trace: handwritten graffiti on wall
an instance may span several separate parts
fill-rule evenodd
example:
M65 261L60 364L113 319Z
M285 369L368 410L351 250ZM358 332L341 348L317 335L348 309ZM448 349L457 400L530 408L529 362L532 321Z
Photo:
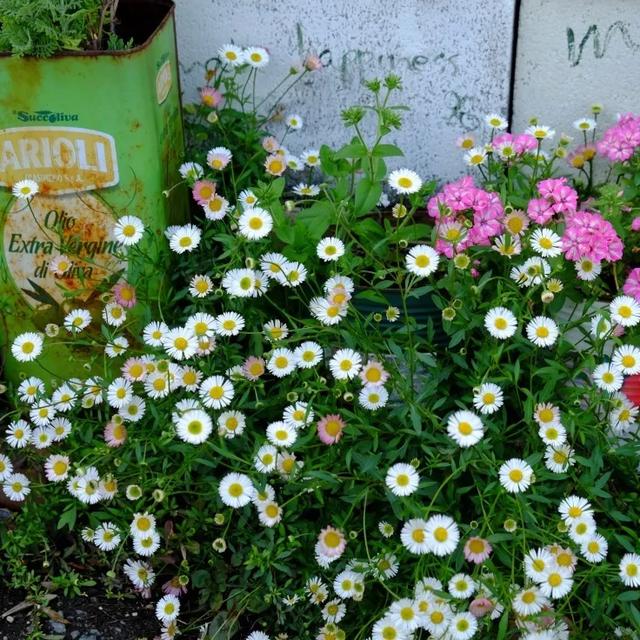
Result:
M629 49L634 52L640 52L640 42L636 42L631 35L631 31L630 24L622 21L616 21L607 28L603 35L597 24L590 25L587 31L578 44L576 44L576 35L572 28L566 28L568 55L568 60L571 67L579 65L583 58L584 50L590 40L592 40L593 46L593 54L596 59L600 59L605 56L613 37L619 33L622 43Z

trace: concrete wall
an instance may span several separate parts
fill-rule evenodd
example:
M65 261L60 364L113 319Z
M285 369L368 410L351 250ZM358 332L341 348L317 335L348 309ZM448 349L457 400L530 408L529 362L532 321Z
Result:
M261 45L271 51L272 61L264 71L261 90L273 85L308 51L322 52L323 70L311 76L286 98L287 111L299 113L306 121L305 129L287 139L287 145L293 153L323 143L335 146L347 141L347 133L339 117L341 109L362 100L362 80L394 72L402 76L405 88L400 100L412 108L405 126L394 141L405 150L407 158L396 162L419 170L424 177L432 175L455 177L464 172L464 164L454 145L456 137L463 131L481 130L483 115L493 110L506 114L508 105L514 0L318 0L309 3L298 0L176 0L178 33L183 87L186 98L193 99L202 80L202 63L215 54L219 46L232 41L242 46Z
M219 46L231 41L241 45L263 45L270 50L273 60L263 75L262 91L271 86L310 50L321 54L325 68L300 85L286 100L286 111L299 113L307 121L304 130L287 140L292 153L323 142L337 147L348 136L339 119L340 110L359 101L363 97L362 80L394 71L404 79L403 102L412 108L404 128L395 140L405 151L407 157L398 163L417 169L424 177L454 178L466 170L454 143L462 131L483 132L482 117L491 111L507 114L511 94L515 130L522 129L533 114L559 132L574 133L571 122L588 114L592 102L603 102L602 127L614 121L617 112L640 111L640 0L521 0L514 87L510 87L515 0L317 0L311 3L294 0L175 0L183 87L186 99L193 99L202 80L203 62L215 55Z
M640 0L523 0L521 6L514 95L514 125L522 128L530 116L538 116L541 122L561 131L576 135L571 123L578 118L589 115L590 105L595 102L603 103L602 126L613 122L617 113L633 111L640 112Z

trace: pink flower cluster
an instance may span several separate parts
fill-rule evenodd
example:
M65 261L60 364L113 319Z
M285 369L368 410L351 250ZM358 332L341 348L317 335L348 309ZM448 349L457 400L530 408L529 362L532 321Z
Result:
M498 151L507 147L513 148L514 154L519 155L536 150L538 144L535 137L527 133L514 135L510 133L504 133L495 137L492 141L493 148Z
M472 225L459 241L451 241L443 237L439 237L436 243L436 250L450 258L456 253L461 252L473 245L482 245L487 246L491 244L491 238L502 233L504 208L498 194L485 191L475 186L473 178L468 176L444 186L441 192L429 199L427 207L428 214L437 221L436 226L438 231L451 225L463 226L470 214Z
M562 239L562 245L565 256L568 260L577 261L583 258L587 258L596 263L606 260L611 262L619 260L623 256L624 245L613 226L599 214L586 211L578 211L566 217L566 227Z
M602 138L597 144L597 149L600 154L609 158L612 162L621 161L625 161L632 157L635 151L640 145L640 116L635 116L632 114L625 114L620 116L618 122L610 128L606 130Z
M623 291L625 294L630 296L640 303L640 268L633 268L629 274L623 286Z
M539 224L544 224L550 220L555 214L571 214L575 212L577 207L578 195L576 191L568 185L566 178L558 178L556 179L549 179L540 181L537 186L540 198L532 199L529 203L527 209L528 216L535 222Z

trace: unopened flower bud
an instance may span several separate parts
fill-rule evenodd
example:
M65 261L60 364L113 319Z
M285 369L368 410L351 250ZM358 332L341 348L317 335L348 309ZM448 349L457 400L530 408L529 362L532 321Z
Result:
M541 300L544 304L548 304L552 302L555 296L554 295L551 291L546 290L542 292L541 296Z
M343 400L346 402L352 402L354 398L354 396L352 392L351 392L348 391L343 394Z

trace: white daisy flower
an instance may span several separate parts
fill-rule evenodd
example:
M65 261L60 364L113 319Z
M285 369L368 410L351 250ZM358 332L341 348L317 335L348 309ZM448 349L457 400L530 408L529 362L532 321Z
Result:
M54 419L56 412L54 407L50 400L42 399L34 404L29 413L30 420L37 426L47 426Z
M31 440L32 431L30 425L23 419L10 423L10 424L6 431L6 441L9 446L13 448L24 448Z
M183 226L179 226L175 228L169 237L169 245L171 250L178 254L192 251L198 247L201 239L201 231L196 225L188 224Z
M430 602L430 606L425 614L422 618L422 623L427 630L435 637L439 638L443 636L448 629L453 613L448 604L444 601L435 599Z
M539 584L540 590L543 595L552 599L558 599L563 597L569 593L573 585L572 572L564 567L556 566L550 568L544 573L543 578Z
M85 309L75 309L66 315L64 321L64 325L67 330L72 333L78 333L87 327L91 321L91 315L89 311Z
M503 391L499 386L493 383L484 383L473 389L473 402L474 406L481 414L486 415L493 414L503 406L504 402Z
M4 454L0 454L0 481L3 481L13 474L13 465L10 459Z
M45 393L45 386L43 381L39 378L33 376L27 378L21 382L18 388L18 394L21 401L31 405L36 401L37 397Z
M587 132L591 131L596 128L597 124L595 120L590 118L581 118L573 122L573 127L579 131Z
M570 524L568 534L571 539L577 544L582 544L591 538L596 532L596 524L592 516L583 516L580 518L575 520Z
M167 624L175 620L178 616L180 612L180 600L174 595L169 594L164 596L157 602L155 612L156 610L156 616L162 623Z
M478 628L478 620L475 616L468 612L459 612L452 616L449 622L448 633L452 640L468 640L474 636Z
M93 542L98 548L104 551L110 551L116 548L121 543L121 538L118 532L116 525L110 522L106 522L99 525L94 531Z
M25 179L17 182L12 186L12 195L18 199L27 201L34 197L39 191L39 186L37 182L29 179Z
M154 321L146 325L143 332L143 340L148 346L159 347L163 345L163 339L169 331L169 327L163 322Z
M462 573L458 573L451 578L448 584L448 592L455 598L462 599L466 599L474 593L476 589L476 585L473 579L469 575Z
M527 462L521 459L516 458L512 458L501 465L499 469L499 479L501 484L508 492L513 493L523 492L530 486L533 476L533 470Z
M53 443L53 439L54 431L49 427L38 427L33 430L31 439L33 444L36 449L46 449Z
M268 340L272 342L276 342L284 339L289 335L289 330L286 324L277 319L269 321L263 325L263 330Z
M23 501L30 492L30 481L24 474L18 473L14 473L5 478L2 486L4 494L11 500L16 502Z
M302 117L296 114L291 114L285 118L285 122L286 126L293 130L300 130L303 125L303 121Z
M139 555L150 557L157 551L160 546L160 537L157 531L154 530L145 535L133 538L133 543L134 551Z
M301 182L293 187L293 192L297 195L303 197L315 197L320 193L320 189L318 185Z
M547 424L539 427L538 434L545 445L559 446L565 443L567 435L564 426L560 424Z
M215 194L201 205L203 209L206 219L213 221L221 220L226 216L230 209L230 205L229 201L219 194Z
M594 370L592 375L595 385L602 390L609 392L614 392L620 390L624 381L623 371L618 367L608 362L604 362L597 366Z
M207 154L207 163L210 168L214 170L223 170L230 162L232 158L232 153L228 148L220 146L221 147L215 147L209 150Z
M524 571L526 576L533 581L540 583L544 578L546 572L556 566L555 558L547 549L533 549L528 551L524 559Z
M386 640L390 639L397 640L408 640L409 634L404 632L396 622L394 619L389 616L385 616L374 624L372 631L371 640Z
M390 607L387 615L400 629L406 633L410 633L416 630L420 625L421 619L420 612L414 600L407 598L403 598L392 603Z
M362 362L362 357L358 353L351 349L339 349L334 355L329 362L329 366L333 376L337 380L349 380L356 377L361 368Z
M631 327L637 325L640 320L640 304L631 296L622 295L615 298L610 304L611 319L615 322L625 327Z
M460 538L459 530L457 525L451 517L444 515L436 515L429 518L425 527L425 534L429 547L429 551L437 556L449 555L455 551Z
M594 262L589 258L583 257L576 261L574 265L578 279L585 281L593 281L601 274L602 266L600 262Z
M275 446L269 445L267 444L260 447L256 453L254 460L254 467L261 473L269 473L275 470L277 455L277 450Z
M618 368L626 375L632 375L640 373L640 348L630 345L623 345L615 349L612 359L612 365Z
M415 172L411 170L402 168L391 172L387 180L390 187L398 193L403 194L410 194L417 193L422 186L423 182L419 175Z
M569 525L578 520L590 516L593 518L593 509L590 503L587 499L573 495L562 500L558 508L560 515L565 522Z
M549 601L541 594L540 589L536 586L531 586L518 592L514 597L512 601L512 607L517 614L524 617L537 614L544 608L549 606Z
M503 307L495 307L485 314L484 323L486 328L492 336L498 339L504 340L514 335L517 329L517 320L514 314L509 310Z
M318 257L326 262L335 261L344 255L345 251L344 243L339 239L335 237L328 237L321 240L318 244L316 250Z
M305 341L298 346L294 351L294 359L297 367L304 369L312 368L321 362L323 354L322 347L314 341Z
M635 553L626 553L623 557L619 565L619 576L624 585L630 587L635 588L640 587L640 555Z
M214 329L217 335L229 337L238 335L245 325L245 320L241 315L235 312L226 312L216 316Z
M283 421L277 421L269 424L266 431L267 438L273 445L281 447L289 447L294 444L297 439L298 433L296 429L287 424Z
M243 209L255 207L258 203L258 199L254 192L249 189L244 189L238 196L238 201L241 205Z
M213 282L209 276L205 275L196 275L191 280L189 284L189 293L193 296L199 298L203 298L210 294L213 290Z
M238 220L238 230L240 235L250 240L258 240L267 236L273 228L273 219L270 213L263 209L258 207L254 207L244 211Z
M255 272L251 269L232 269L225 273L221 282L221 285L230 296L243 298L255 296Z
M219 48L217 53L220 60L224 63L232 65L234 67L240 66L246 62L244 51L238 46L231 44L226 44Z
M530 239L531 248L537 253L543 257L551 258L561 255L562 251L562 238L552 230L547 228L537 228L534 231Z
M132 215L126 215L119 218L113 228L113 233L116 240L126 246L133 246L139 242L143 235L145 227L141 219Z
M27 362L35 360L42 353L43 343L43 339L40 334L31 332L21 334L14 339L11 347L11 351L15 359L20 362Z
M389 398L389 393L383 385L374 385L366 384L359 393L358 398L359 404L366 409L373 411L386 406Z
M528 339L537 346L542 347L548 347L553 345L556 341L559 335L559 330L557 324L550 318L543 316L536 316L527 324L526 331Z
M169 356L176 360L189 359L198 351L198 337L194 333L193 328L183 327L178 327L168 331L164 336L162 340L162 344Z
M155 530L156 524L155 516L147 512L142 513L135 513L133 519L130 524L130 532L133 537L141 537L148 536L151 532Z
M339 597L345 599L352 598L356 595L355 584L361 579L361 575L351 570L348 569L339 573L334 580L333 585L334 590Z
M261 524L268 527L272 527L279 523L282 520L283 512L282 508L275 502L271 501L264 504L258 507L258 519Z
M244 53L245 62L255 68L261 68L265 66L269 63L269 54L266 49L259 47L249 47L244 50Z
M427 245L421 244L411 248L405 259L407 270L412 273L421 277L426 277L435 272L438 266L440 258L439 254L431 247Z
M479 416L474 413L469 411L462 410L456 412L449 417L447 423L447 431L450 437L455 440L460 447L466 448L474 445L481 440L484 434L484 429L483 424Z
M296 403L285 408L283 412L283 419L287 424L296 429L305 428L313 423L314 419L314 412L306 402L297 402Z
M267 363L267 369L274 375L279 378L285 377L294 371L296 367L296 360L293 352L286 348L277 348L279 349L274 349Z
M496 113L491 113L485 116L485 122L490 128L498 130L505 130L508 126L508 121L500 115Z
M581 552L582 554L588 562L597 563L601 562L606 558L608 549L608 542L602 535L595 533L593 535L582 542L581 547Z
M464 155L464 160L467 165L472 167L477 166L484 164L487 156L487 150L483 147L473 147L467 151Z
M287 262L282 271L275 274L275 279L284 286L295 287L301 284L306 280L307 274L307 269L302 263L296 262Z
M539 140L547 139L549 140L553 138L556 132L548 126L542 125L532 125L526 129L525 132Z
M403 526L400 535L401 541L404 547L413 554L425 554L431 551L430 541L427 535L427 522L419 518L408 520Z
M233 410L221 413L217 419L218 433L228 439L233 438L242 434L246 425L246 419L243 413Z
M208 408L220 409L228 406L231 402L235 394L233 384L227 379L219 375L214 375L203 380L200 386L199 395L204 406Z
M348 314L348 306L343 304L338 304L330 301L325 298L313 297L309 304L309 308L311 315L325 325L330 326L337 324Z
M306 166L311 167L319 166L320 162L320 154L318 149L309 149L301 152L301 159Z
M179 418L176 425L176 433L180 439L191 444L200 444L206 441L212 431L213 427L211 418L205 411L194 409L183 413Z
M223 503L228 506L234 508L240 508L250 503L255 491L253 486L249 477L243 474L233 472L226 475L220 482L218 492Z
M120 377L113 380L109 385L107 389L107 400L110 406L116 409L118 409L129 403L133 395L132 384L131 382L122 377Z
M193 182L203 177L203 170L202 166L197 163L193 162L187 162L182 164L179 168L179 172L182 178L191 182Z
M548 446L545 451L545 466L554 473L563 473L571 466L575 463L574 455L574 451L570 446L566 444Z
M155 579L155 573L152 567L148 562L130 559L127 559L123 567L123 570L136 589L145 589L151 586Z
M410 495L417 490L420 480L420 476L412 465L404 463L396 463L388 469L385 480L386 485L395 496L405 496Z
M550 403L538 403L535 407L533 417L534 419L540 427L547 426L561 426L561 418L560 409L556 406Z

